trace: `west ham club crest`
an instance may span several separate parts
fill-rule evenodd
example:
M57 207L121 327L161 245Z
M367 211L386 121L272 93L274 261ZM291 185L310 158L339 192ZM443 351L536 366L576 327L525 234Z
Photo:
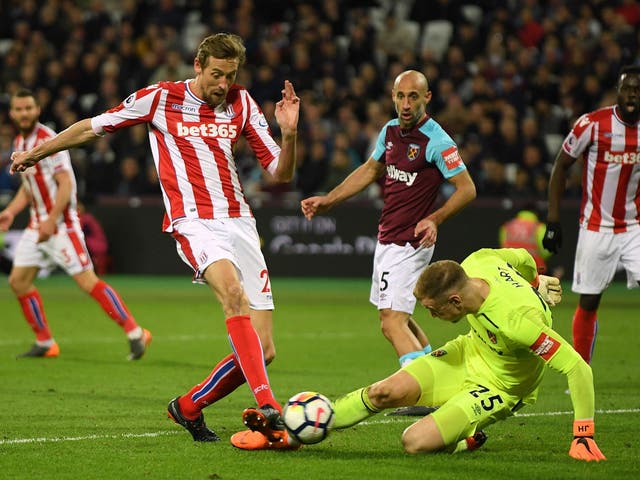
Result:
M419 157L421 147L417 144L412 143L408 145L407 153L407 157L409 161L412 161Z

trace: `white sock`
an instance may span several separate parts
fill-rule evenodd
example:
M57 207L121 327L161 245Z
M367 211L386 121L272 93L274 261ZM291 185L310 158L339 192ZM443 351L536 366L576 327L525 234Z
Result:
M127 333L127 337L131 340L141 339L143 332L142 328L139 326L132 330L128 332Z

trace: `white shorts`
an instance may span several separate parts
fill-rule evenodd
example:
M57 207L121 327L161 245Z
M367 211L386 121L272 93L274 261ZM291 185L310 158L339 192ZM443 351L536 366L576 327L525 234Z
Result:
M619 268L625 268L627 275L627 284L628 288L638 287L640 280L640 227L629 231L620 233L596 232L584 229L579 230L574 267L572 291L581 294L600 294L606 289L613 279L616 272Z
M403 246L392 244L382 244L378 242L375 249L371 289L370 294L370 302L380 310L386 309L413 314L416 302L413 292L416 283L423 270L430 262L434 251L434 247L415 249L410 243Z
M17 244L13 262L15 266L47 268L56 265L62 268L68 275L73 276L93 268L92 263L85 243L83 231L79 228L66 229L63 225L58 225L58 231L45 242L37 243L39 232L31 228L27 228Z
M257 231L255 219L244 217L238 218L210 219L184 219L175 224L172 235L176 241L176 245L179 256L195 271L193 283L206 283L203 274L207 267L218 260L226 259L232 262L235 266L252 309L257 310L274 310L269 276L264 257L260 248L260 239Z

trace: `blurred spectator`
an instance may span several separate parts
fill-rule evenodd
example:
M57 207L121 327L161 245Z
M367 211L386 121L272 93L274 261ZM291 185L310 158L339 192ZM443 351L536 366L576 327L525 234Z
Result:
M532 177L528 169L520 165L516 166L516 167L513 181L509 184L507 191L507 198L514 200L528 200L534 197L534 193Z
M183 61L180 51L174 50L169 50L166 53L163 63L154 71L149 80L150 83L157 83L161 81L177 81L191 78L194 74L192 66Z
M502 198L506 196L508 191L508 186L505 174L505 165L499 161L494 157L486 157L482 162L482 168L477 185L477 189L480 196L494 197L498 197Z
M504 165L535 157L533 143L541 155L540 167L529 173L531 183L542 192L552 155L546 150L556 136L564 136L579 113L615 102L609 99L620 65L638 63L640 4L633 0L567 2L461 2L457 0L356 1L290 2L160 0L152 2L91 0L84 2L9 0L0 21L0 89L5 98L21 83L36 91L45 115L59 131L79 118L116 106L125 94L153 82L193 76L192 59L185 57L189 43L209 29L237 32L247 40L247 66L237 80L248 87L266 111L279 95L283 78L292 79L303 101L299 136L309 149L315 141L325 142L327 169L339 133L348 133L350 157L368 158L372 137L381 127L380 120L394 114L387 81L410 67L425 72L435 96L428 109L471 155L463 157L474 177L487 177L484 160L492 156ZM110 139L110 148L116 155L111 164L103 160L110 156L100 141L76 153L79 185L100 193L114 193L121 176L120 160L129 155L136 157L143 177L148 160L147 132L130 136ZM450 22L453 29L447 50L438 58L422 43L426 23L437 20ZM297 189L313 190L306 164L299 166ZM262 190L262 175L247 171L258 193ZM505 180L507 189L524 191L514 175ZM479 195L502 195L492 179L493 188L479 189ZM92 169L96 165L109 166L103 176ZM9 122L0 115L0 129ZM489 171L501 170L488 162ZM278 136L277 125L271 125L274 134Z
M78 200L77 209L82 229L85 238L85 242L93 263L96 274L101 276L109 272L110 260L108 253L108 241L105 233L100 223L95 216L87 211L84 203Z
M527 250L535 260L539 273L544 273L547 271L546 260L553 254L542 247L542 241L546 227L544 223L540 221L534 207L528 206L518 212L515 217L504 223L499 230L499 243L501 248L523 248Z
M146 193L147 188L145 175L141 170L140 164L136 158L132 156L124 156L120 162L120 179L115 188L115 194L119 196L137 196Z
M343 149L334 149L331 158L329 166L329 173L321 189L324 192L329 192L345 180L353 170L351 160L347 151Z
M298 145L298 157L300 161L297 172L296 187L305 197L312 195L322 191L329 175L330 168L328 151L325 144L321 141L315 141L309 146L303 146L302 151Z

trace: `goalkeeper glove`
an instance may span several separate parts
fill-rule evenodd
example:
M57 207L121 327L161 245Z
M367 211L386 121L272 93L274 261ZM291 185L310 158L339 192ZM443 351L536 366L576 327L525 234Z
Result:
M547 304L552 307L560 303L562 299L562 287L558 278L544 275L539 275L538 278L539 284L537 288L538 291Z
M595 429L593 420L575 420L573 428L574 434L574 439L571 444L569 455L575 459L589 461L595 461L606 460L606 458L599 449L593 438Z
M562 244L562 233L561 224L558 222L548 222L546 225L546 230L542 242L543 247L547 250L555 254L558 253Z

